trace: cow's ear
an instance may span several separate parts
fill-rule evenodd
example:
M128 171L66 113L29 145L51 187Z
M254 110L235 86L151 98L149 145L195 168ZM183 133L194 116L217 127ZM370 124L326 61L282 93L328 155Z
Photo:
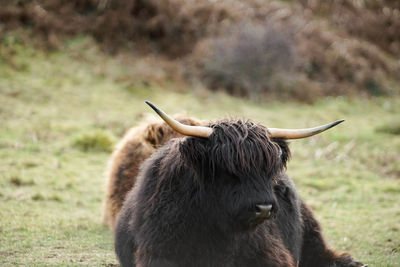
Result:
M291 155L289 147L287 141L283 139L273 138L272 141L279 145L279 146L281 150L281 159L284 166L286 167L286 165L288 161L289 160Z

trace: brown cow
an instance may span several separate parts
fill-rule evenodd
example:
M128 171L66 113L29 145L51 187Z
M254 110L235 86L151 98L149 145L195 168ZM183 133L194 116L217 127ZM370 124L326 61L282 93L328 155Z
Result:
M137 126L130 128L123 138L117 145L109 161L107 171L106 195L104 201L103 220L104 224L108 225L111 231L114 231L116 217L121 208L126 195L131 189L135 183L142 162L155 152L158 148L171 139L177 137L184 137L175 131L163 121L152 119L146 119ZM193 125L201 125L200 121L196 119L183 116L177 116L176 119L184 124Z

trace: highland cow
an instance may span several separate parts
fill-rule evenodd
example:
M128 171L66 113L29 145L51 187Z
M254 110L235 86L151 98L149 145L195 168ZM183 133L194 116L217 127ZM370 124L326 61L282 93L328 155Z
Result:
M148 103L173 129L188 137L172 139L159 149L143 163L134 187L127 196L117 220L115 239L115 250L122 266L153 267L258 267L265 266L276 267L289 266L325 267L342 266L363 266L362 262L355 262L349 254L338 254L328 248L321 234L321 230L311 211L297 194L293 181L285 174L286 164L291 154L285 140L310 136L332 127L342 121L310 129L294 130L267 128L247 120L223 120L204 126L188 126L177 122L150 103Z
M139 170L140 165L152 154L167 141L175 137L184 137L175 131L164 122L151 119L146 119L136 127L132 127L125 135L116 147L108 164L107 172L106 191L103 208L103 223L107 225L112 232L114 229L116 217L121 208L126 195L132 188L135 183ZM176 120L189 125L200 125L199 121L195 119L182 116L178 116Z

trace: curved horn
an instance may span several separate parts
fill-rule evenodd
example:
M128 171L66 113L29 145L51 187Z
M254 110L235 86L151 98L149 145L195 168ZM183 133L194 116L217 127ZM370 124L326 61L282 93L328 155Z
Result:
M208 127L200 126L195 126L185 125L174 119L158 108L150 102L149 101L145 101L145 103L149 105L169 126L179 133L183 135L191 136L208 138L212 133L213 132L212 128Z
M311 128L301 129L286 129L272 128L268 128L269 133L271 138L295 139L297 139L309 137L318 134L335 126L344 121L345 120L340 120L324 125Z

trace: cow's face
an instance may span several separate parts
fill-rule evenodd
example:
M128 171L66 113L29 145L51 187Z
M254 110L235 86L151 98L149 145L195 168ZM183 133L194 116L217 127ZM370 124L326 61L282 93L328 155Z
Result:
M220 223L221 227L227 230L242 231L252 230L257 226L267 220L273 220L278 210L279 206L275 195L277 183L275 177L271 177L266 174L262 176L258 173L249 173L248 176L238 177L234 174L223 172L216 177L215 188L210 190L211 193L216 195L217 204L215 205L221 216L226 218L220 222L226 222L226 226Z
M267 220L273 220L278 210L279 205L276 195L279 174L283 171L289 153L286 142L269 139L265 128L247 121L223 121L213 126L215 132L207 139L189 138L182 142L181 151L188 166L192 166L197 174L197 182L201 184L200 208L210 225L218 226L221 230L226 232L251 230Z

